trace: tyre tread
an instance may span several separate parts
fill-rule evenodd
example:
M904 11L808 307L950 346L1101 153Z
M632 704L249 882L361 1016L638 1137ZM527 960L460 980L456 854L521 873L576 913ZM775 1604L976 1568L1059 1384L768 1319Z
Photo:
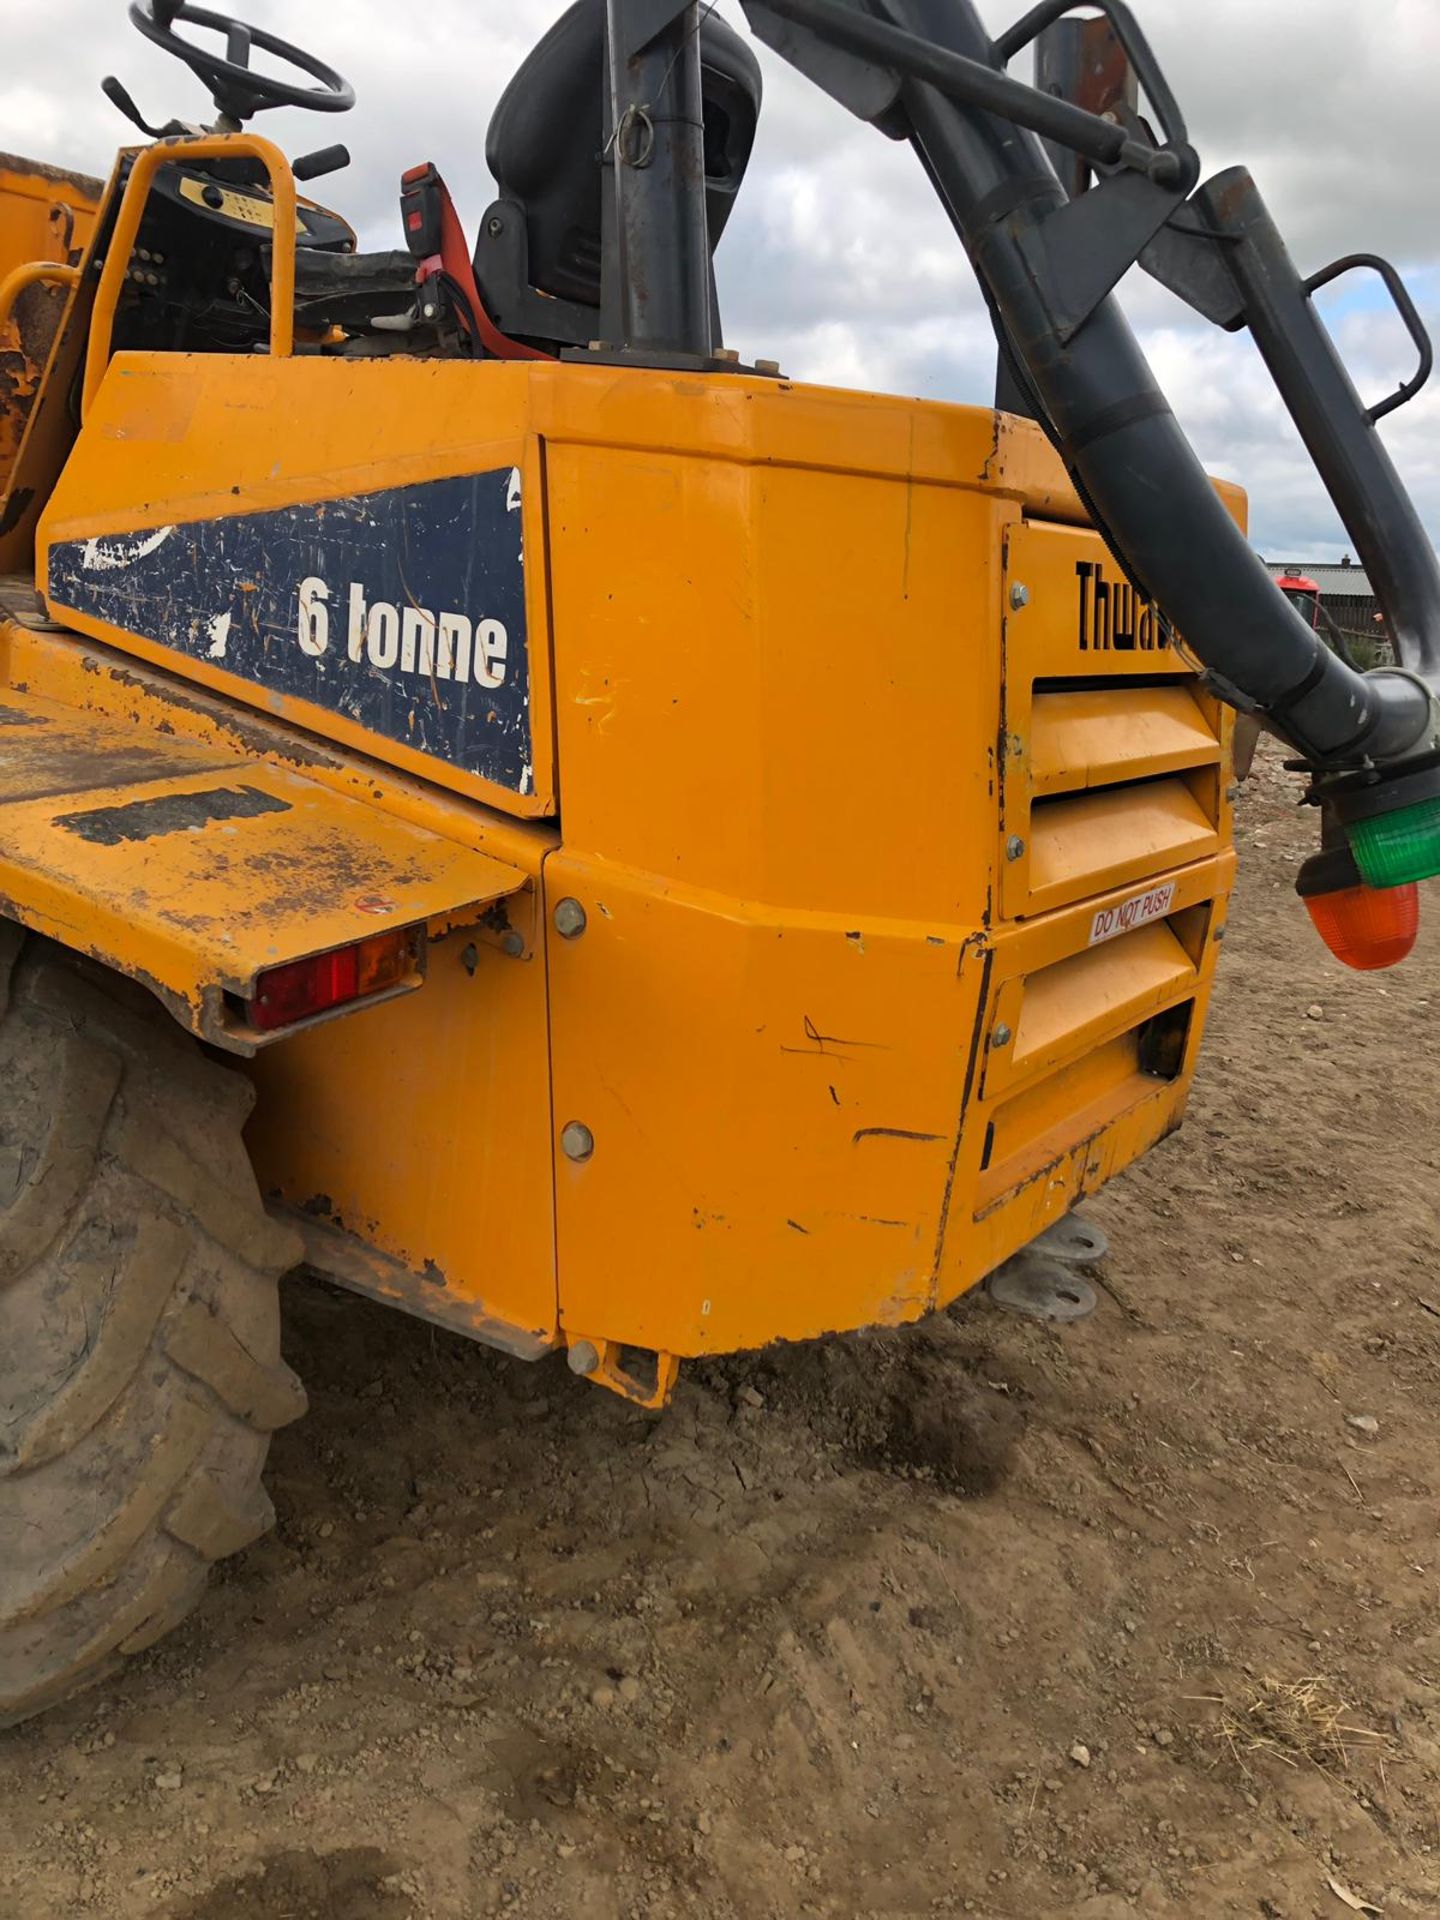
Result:
M34 1380L21 1376L18 1405L39 1404L0 1452L0 1536L26 1539L26 1555L0 1556L0 1727L12 1725L107 1677L183 1618L200 1598L209 1564L249 1545L275 1518L259 1477L272 1430L305 1410L304 1389L279 1355L274 1291L280 1274L298 1261L299 1237L267 1217L239 1138L253 1096L248 1082L205 1056L146 995L67 951L0 921L0 1076L16 1064L51 1075L48 1130L29 1165L28 1135L21 1139L27 1178L0 1218L0 1285L26 1325L37 1325L86 1267L100 1308L79 1352L66 1360L37 1338ZM82 1238L99 1221L129 1244L98 1279ZM186 1148L213 1142L210 1165Z

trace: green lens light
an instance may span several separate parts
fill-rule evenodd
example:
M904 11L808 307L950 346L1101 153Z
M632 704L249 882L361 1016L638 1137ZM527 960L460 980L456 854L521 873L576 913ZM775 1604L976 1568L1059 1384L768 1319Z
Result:
M1347 831L1355 863L1364 882L1373 888L1390 888L1440 875L1440 795L1348 824Z

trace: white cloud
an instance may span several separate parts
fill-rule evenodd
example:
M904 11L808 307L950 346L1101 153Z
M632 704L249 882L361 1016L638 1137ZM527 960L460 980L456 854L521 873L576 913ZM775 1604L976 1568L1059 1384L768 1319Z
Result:
M1440 7L1435 0L1372 0L1359 16L1348 0L1139 0L1139 14L1180 100L1207 173L1242 160L1252 168L1303 270L1357 249L1389 252L1412 274L1423 310L1435 315L1440 274L1432 185L1440 139ZM992 392L993 352L987 319L959 246L912 154L859 123L761 48L768 95L751 173L718 259L728 338L748 354L777 356L795 377L987 405ZM439 165L472 228L492 193L483 153L486 123L499 92L539 33L563 10L559 0L429 0L422 10L363 0L238 0L240 14L328 58L356 83L360 106L340 121L289 111L264 115L262 126L293 154L343 138L356 157L351 171L323 182L325 196L356 222L365 245L398 245L397 184L401 169L427 157ZM1321 558L1347 542L1249 342L1206 327L1163 290L1134 274L1123 294L1163 385L1207 464L1249 487L1254 537L1266 549ZM204 116L200 84L128 28L121 0L49 0L45 8L9 8L0 134L6 147L101 173L129 129L97 92L102 73L118 72L151 118ZM1408 342L1380 302L1351 288L1336 303L1336 329L1367 399L1389 390L1412 364ZM1432 534L1440 531L1440 403L1428 392L1384 428ZM981 0L992 29L1023 11L1023 0ZM725 0L723 12L740 25L739 0Z

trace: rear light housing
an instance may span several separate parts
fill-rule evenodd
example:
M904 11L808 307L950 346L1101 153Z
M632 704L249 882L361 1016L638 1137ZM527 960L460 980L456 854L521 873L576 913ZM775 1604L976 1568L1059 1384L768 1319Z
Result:
M260 1032L270 1032L300 1024L325 1013L396 991L409 983L418 974L423 948L423 928L409 927L376 934L350 945L325 951L260 973L244 1010L249 1026Z

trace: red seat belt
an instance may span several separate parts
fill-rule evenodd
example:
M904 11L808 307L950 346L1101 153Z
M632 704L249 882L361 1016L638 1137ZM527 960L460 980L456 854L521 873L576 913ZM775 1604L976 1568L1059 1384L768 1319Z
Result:
M490 356L502 359L550 360L556 357L510 338L499 330L487 312L477 284L466 239L448 190L433 163L424 163L402 174L401 205L407 243L419 262L416 278L419 284L441 272L455 284L463 299L458 305L462 325Z

